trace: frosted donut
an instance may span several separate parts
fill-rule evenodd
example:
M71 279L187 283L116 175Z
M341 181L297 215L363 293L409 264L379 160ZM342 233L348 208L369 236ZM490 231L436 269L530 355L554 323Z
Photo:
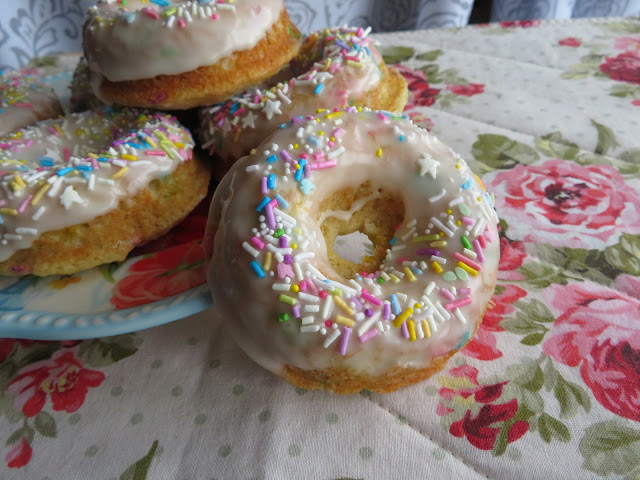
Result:
M324 388L342 394L364 389L386 392L423 380L442 367L450 356L466 344L476 332L495 287L499 252L496 215L492 198L459 155L404 117L350 107L289 122L260 145L255 153L236 162L214 193L206 235L214 238L213 254L208 267L208 278L214 301L214 313L224 321L237 343L256 362L295 385L308 389ZM371 257L356 265L333 254L334 237L360 230L373 242Z
M39 276L75 273L104 263L123 260L132 249L162 235L183 218L206 196L210 176L208 165L193 157L193 141L189 132L169 116L128 109L117 110L107 109L103 112L86 112L43 122L0 138L0 275L34 274Z
M43 120L56 117L63 114L61 105L53 89L41 82L39 70L35 69L25 69L0 75L0 136Z
M90 8L83 30L83 44L85 57L89 64L93 88L97 96L106 103L117 103L122 105L171 109L184 109L220 102L272 76L296 54L300 43L298 29L290 22L283 0L211 0L189 1L161 0L150 2L134 0L99 0L96 6Z
M96 97L92 89L90 82L90 74L88 64L83 57L78 62L74 70L70 87L71 91L70 102L70 107L72 112L81 112L87 110L99 110L104 108L105 104Z
M204 148L228 163L245 155L281 124L296 116L315 113L320 108L328 109L345 105L366 106L375 109L401 112L406 103L408 93L406 81L397 71L386 66L380 54L372 44L368 29L343 27L320 30L304 38L300 53L291 63L287 78L267 90L252 89L221 104L201 109L202 123L199 136Z

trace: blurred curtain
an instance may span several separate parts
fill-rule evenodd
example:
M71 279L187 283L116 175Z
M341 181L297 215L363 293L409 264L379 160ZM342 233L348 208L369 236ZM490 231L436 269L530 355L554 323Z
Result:
M491 15L491 21L504 21L557 18L604 17L640 16L640 0L493 0Z

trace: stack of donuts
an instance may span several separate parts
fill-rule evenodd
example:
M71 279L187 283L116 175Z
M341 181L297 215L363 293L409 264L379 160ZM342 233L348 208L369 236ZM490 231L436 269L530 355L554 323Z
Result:
M383 60L366 27L328 28L303 36L291 21L282 0L100 0L88 11L83 30L83 58L78 62L71 86L71 113L63 114L53 92L31 71L0 76L0 274L45 276L76 273L105 263L124 260L134 248L162 236L181 221L214 189L205 237L215 314L228 323L233 337L252 359L295 385L347 393L360 390L391 391L429 376L474 336L495 285L498 254L496 218L491 197L461 157L401 114L408 97L406 80ZM337 236L360 231L374 246L362 260L344 259L332 249Z

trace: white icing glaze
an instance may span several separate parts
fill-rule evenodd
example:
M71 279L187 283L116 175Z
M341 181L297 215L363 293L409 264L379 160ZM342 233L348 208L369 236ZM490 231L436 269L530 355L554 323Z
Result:
M399 367L427 367L433 358L459 348L475 331L495 286L499 251L496 216L492 200L460 157L428 132L413 125L408 119L350 109L294 120L263 142L254 154L238 161L216 189L207 228L210 234L215 233L213 256L209 266L209 280L217 314L223 318L238 343L254 360L275 373L282 374L285 364L307 370L341 366L374 376L383 375ZM331 266L318 219L320 202L339 190L360 185L368 181L375 192L378 188L402 198L405 208L404 223L397 231L381 270L367 278L343 279ZM457 255L463 254L463 234L478 256L464 255L463 261L480 267L475 277L459 267ZM264 206L263 178L275 174L275 186L266 190L272 207ZM385 320L385 303L391 303L394 294L398 302L397 316ZM442 273L435 273L430 250L438 250L437 256L445 260ZM319 145L306 149L303 145L313 135ZM361 297L360 288L365 288L377 301ZM282 233L290 253L273 236ZM339 305L341 301L357 305L350 310ZM305 153L307 165L295 170ZM334 291L325 298L318 298L322 290ZM275 226L267 211L274 206ZM431 329L428 339L421 320ZM417 339L411 340L411 321ZM467 288L472 302L466 305ZM287 291L287 284L298 286ZM300 290L304 278L306 290Z
M89 112L69 115L60 119L46 121L4 137L0 137L0 261L6 260L17 250L29 247L41 233L60 229L88 221L117 207L120 200L133 195L148 185L152 180L168 175L182 162L191 158L194 144L189 132L178 124L172 117L130 109L112 110L107 108L104 112Z
M252 48L258 43L277 20L283 7L283 0L185 1L160 0L152 3L139 0L126 0L126 7L116 0L102 0L89 10L83 33L84 52L91 70L99 80L102 75L113 82L151 78L163 74L171 75L191 71L201 66L212 65L235 52Z
M302 50L311 42L315 42L310 59L300 55L292 61L287 73L292 77L266 90L253 89L237 96L222 104L203 108L200 113L202 124L199 135L204 149L225 159L236 159L246 154L279 126L292 117L315 113L318 108L326 109L350 105L362 105L366 95L380 84L382 73L378 65L383 61L380 54L371 44L368 29L343 27L320 30L309 35L304 40Z
M47 118L52 118L62 114L62 109L54 90L40 81L40 72L36 69L24 69L19 71L6 73L0 76L0 135L25 127Z

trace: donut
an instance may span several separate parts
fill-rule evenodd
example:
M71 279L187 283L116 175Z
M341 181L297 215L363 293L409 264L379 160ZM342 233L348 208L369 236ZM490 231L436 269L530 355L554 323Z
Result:
M344 105L365 106L376 109L400 112L406 104L408 92L406 80L394 69L388 68L368 36L369 29L343 27L320 30L305 37L299 54L291 63L286 73L287 77L267 90L251 89L221 104L201 109L201 126L199 137L204 149L211 155L215 154L227 164L245 155L280 125L293 117L313 113L320 108L328 109Z
M15 72L10 72L0 75L0 136L43 120L56 117L64 113L54 90L40 80L40 72L36 69L23 69Z
M108 104L115 103L122 105L163 109L186 109L220 102L272 76L296 54L299 48L301 35L289 19L283 0L214 0L184 1L160 0L149 3L142 0L99 0L96 6L90 8L83 29L83 52L89 64L92 86L98 98Z
M298 387L351 393L365 389L386 393L422 380L443 367L449 357L473 338L495 287L499 252L497 220L492 197L458 154L404 116L348 107L293 119L259 145L254 153L236 162L214 192L205 238L213 244L207 277L214 300L214 312L226 325L237 343L254 361ZM338 238L354 232L367 235L373 245L363 258L334 256Z
M96 97L91 87L90 80L89 65L82 56L78 62L73 72L71 84L70 108L72 112L81 112L87 110L99 110L104 108L105 104Z
M124 260L132 249L162 235L186 216L207 194L210 174L208 164L193 156L193 140L189 132L168 115L135 110L106 108L102 111L71 114L59 119L45 121L0 138L0 275L37 275L72 274L105 263Z

